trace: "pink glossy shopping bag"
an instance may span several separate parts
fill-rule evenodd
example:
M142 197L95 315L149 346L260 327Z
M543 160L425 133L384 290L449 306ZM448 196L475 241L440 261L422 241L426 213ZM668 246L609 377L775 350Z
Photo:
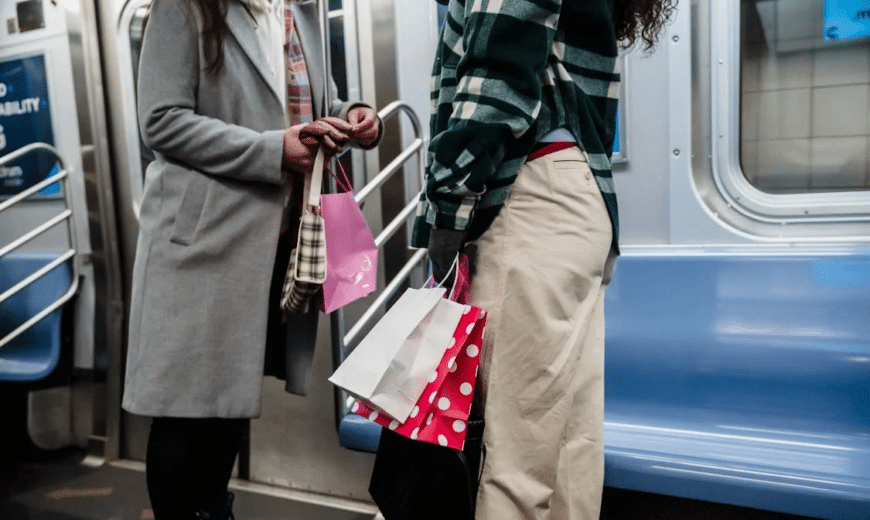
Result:
M321 215L324 221L326 238L327 273L322 292L318 297L320 308L324 313L329 313L373 292L376 287L378 250L370 228L355 199L351 186L340 164L336 162L339 166L340 176L333 175L343 192L339 193L321 195Z

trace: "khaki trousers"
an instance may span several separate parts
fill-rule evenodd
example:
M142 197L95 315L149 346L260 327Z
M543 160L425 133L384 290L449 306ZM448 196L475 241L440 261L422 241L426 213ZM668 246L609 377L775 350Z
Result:
M475 517L479 520L598 520L603 482L603 362L604 330L603 297L613 256L609 254L612 235L611 222L584 154L576 147L537 158L523 167L502 210L488 231L478 240L473 262L470 301L488 312L479 376L476 406L482 407L486 423L484 437L486 451Z

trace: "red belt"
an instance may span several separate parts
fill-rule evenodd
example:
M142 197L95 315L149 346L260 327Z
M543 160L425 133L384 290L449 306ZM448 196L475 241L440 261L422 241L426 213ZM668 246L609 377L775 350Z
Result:
M539 143L533 148L531 153L527 157L526 162L530 162L546 155L577 146L577 143L569 141L563 142Z

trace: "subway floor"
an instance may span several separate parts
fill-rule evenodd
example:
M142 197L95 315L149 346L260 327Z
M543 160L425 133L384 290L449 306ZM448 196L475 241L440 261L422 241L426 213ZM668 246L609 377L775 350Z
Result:
M153 520L145 484L144 464L133 462L124 462L96 465L90 464L83 450L64 450L35 461L21 462L6 461L0 471L0 520ZM234 509L236 520L372 520L376 508L368 504L345 504L341 507L293 499L288 490L234 481L230 487L236 497Z
M40 456L37 460L15 461L5 460L0 465L0 520L153 520L145 485L144 467L141 463L129 462L96 465L91 463L83 450L70 449ZM605 488L601 520L804 520L808 518L671 497ZM337 509L336 505L295 499L292 492L279 488L234 481L232 487L236 500L234 509L236 520L371 520L376 510L370 504L349 502Z

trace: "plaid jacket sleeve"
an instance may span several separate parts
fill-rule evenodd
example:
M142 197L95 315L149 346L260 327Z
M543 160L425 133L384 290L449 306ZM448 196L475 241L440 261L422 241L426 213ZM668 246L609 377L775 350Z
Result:
M554 38L562 0L467 0L451 2L433 72L433 93L432 137L429 148L429 166L426 195L430 205L427 221L438 228L464 230L488 180L495 174L510 144L528 131L541 110L542 96L541 74L545 67Z

